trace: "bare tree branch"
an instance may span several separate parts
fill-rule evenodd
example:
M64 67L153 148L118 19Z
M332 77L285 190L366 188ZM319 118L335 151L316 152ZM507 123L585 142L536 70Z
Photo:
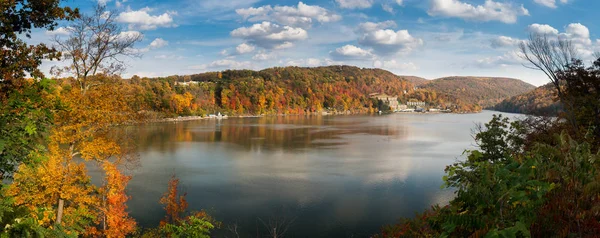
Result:
M71 33L68 39L54 38L54 42L59 50L64 53L65 59L70 61L71 65L58 69L52 69L58 74L63 72L72 74L82 90L85 92L91 87L99 85L99 82L90 82L90 77L98 74L113 75L117 75L123 72L125 64L120 57L126 56L133 57L139 57L140 55L138 51L133 50L133 46L142 39L143 35L138 32L124 32L121 27L116 21L116 12L107 10L106 6L96 5L93 15L83 15L67 28Z

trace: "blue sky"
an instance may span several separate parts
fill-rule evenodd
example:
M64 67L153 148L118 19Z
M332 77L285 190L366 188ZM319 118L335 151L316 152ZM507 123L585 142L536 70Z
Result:
M300 1L278 0L98 0L110 9L120 12L117 18L124 30L141 32L145 38L135 46L145 53L142 58L127 58L128 69L123 76L157 76L180 75L227 69L261 69L276 66L314 66L340 64L382 68L400 75L415 75L431 79L444 76L465 75L515 77L536 85L544 84L548 80L540 73L523 67L516 46L532 32L549 34L570 39L576 44L582 58L591 61L592 53L600 49L599 33L600 27L594 9L600 9L600 1L590 0L349 0ZM67 0L64 4L89 12L97 0ZM37 31L31 42L48 42L53 35L66 33L59 29L53 32ZM43 67L48 70L55 63L45 63Z

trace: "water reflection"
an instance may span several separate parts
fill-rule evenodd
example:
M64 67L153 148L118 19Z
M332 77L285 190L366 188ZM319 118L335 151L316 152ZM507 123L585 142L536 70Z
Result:
M221 120L203 120L188 122L157 123L138 128L139 144L142 150L150 148L164 152L176 152L178 144L173 142L219 142L232 143L249 151L274 150L283 149L290 151L315 148L334 148L338 146L347 145L348 141L341 137L345 135L359 134L389 136L387 139L396 139L407 134L405 125L392 125L384 123L372 123L377 121L376 117L354 116L341 117L327 116L288 116L286 117L273 117L245 118Z
M491 119L491 112L471 115L454 115L450 114L428 115L397 114L385 116L338 116L235 118L220 121L206 120L177 123L157 123L130 128L137 131L142 166L133 172L134 176L129 188L132 199L129 205L133 216L144 226L155 226L165 213L158 203L161 193L165 191L169 177L174 173L180 178L192 209L209 209L217 219L229 224L238 223L242 237L253 236L265 230L258 218L265 220L283 215L295 219L289 232L295 237L365 237L377 231L381 225L394 222L400 217L409 216L435 203L446 203L452 196L451 191L439 190L443 168L454 161L472 142L470 131L475 122L482 122ZM228 235L225 231L218 231L217 237Z

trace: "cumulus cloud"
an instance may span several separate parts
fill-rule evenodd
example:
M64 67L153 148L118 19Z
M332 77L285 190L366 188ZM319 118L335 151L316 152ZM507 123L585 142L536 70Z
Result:
M383 61L377 60L373 62L373 67L391 70L409 71L413 71L418 70L418 66L415 64L411 62L401 63L403 62L398 62L395 60Z
M428 10L428 14L432 16L453 17L461 18L466 20L486 22L491 21L498 21L506 23L516 23L518 17L520 16L529 15L528 10L522 6L516 6L511 3L496 2L492 0L486 0L484 4L475 6L474 5L456 0L432 0L430 9Z
M528 26L528 30L530 33L544 35L556 35L560 32L558 30L549 25L545 24L539 24L535 23Z
M289 66L310 67L322 66L333 65L342 65L345 63L344 62L332 60L327 58L323 59L311 58L307 58L309 59L289 59L284 61L284 60L279 61L279 64Z
M362 49L356 46L352 45L345 45L345 46L338 48L334 51L330 51L330 55L333 59L342 60L363 60L372 59L374 56L370 51Z
M558 2L555 0L534 0L535 3L551 8L557 8L556 2ZM568 0L559 0L560 2L560 3L564 4L568 3Z
M516 39L511 37L505 36L498 36L500 37L491 40L491 47L494 48L513 47L515 47L519 45L520 43L525 42L524 40Z
M260 52L256 54L251 58L254 60L260 61L264 61L269 60L274 58L274 55L270 53L262 52Z
M399 5L403 5L403 0L396 0L396 3Z
M307 28L311 27L313 23L317 22L322 23L335 22L341 20L341 16L331 12L324 8L314 5L309 5L299 2L297 6L273 6L267 5L256 8L253 7L235 10L237 14L243 17L243 19L251 22L268 21L290 26L297 27Z
M373 3L373 0L335 0L341 8L356 9L363 9L372 7Z
M161 38L156 38L156 39L152 41L149 45L150 48L155 49L161 48L166 46L168 45L168 41L164 40Z
M255 48L254 46L244 43L242 43L236 47L236 53L239 54L245 54L253 52Z
M581 56L585 58L591 57L594 53L594 47L590 38L590 33L587 27L580 23L570 23L565 29L565 33L561 33L558 37L564 38L570 40L574 47Z
M588 28L584 25L580 23L571 23L565 27L565 32L561 33L556 29L550 25L540 24L531 24L528 28L529 32L533 34L537 34L544 35L561 38L562 39L569 40L580 55L580 56L585 58L593 55L593 51L596 50L590 38L590 33Z
M382 10L383 10L389 13L394 14L395 12L393 8L394 7L392 7L388 4L381 4Z
M125 41L127 40L139 38L143 37L143 35L141 32L137 31L123 31L118 34L120 35L115 36L117 40Z
M139 10L132 10L120 13L116 19L119 22L124 23L129 25L129 29L153 30L159 27L176 27L177 25L173 23L172 15L174 15L174 12L167 12L160 15L151 15L149 12L152 10L148 8L144 8Z
M310 58L306 59L299 59L289 60L285 62L285 65L290 66L306 66L311 67L320 66L324 65L324 61L314 58Z
M45 34L48 35L52 36L59 35L70 35L72 29L70 28L72 27L59 27L52 31L46 31Z
M413 37L407 30L402 30L396 31L389 29L382 29L374 31L368 32L362 35L358 40L359 44L366 46L372 47L375 51L377 53L381 55L387 55L394 54L400 52L409 52L423 44L423 40L418 38Z
M251 44L268 49L280 49L292 47L294 42L306 39L308 36L307 31L301 28L296 28L288 26L283 26L273 23L264 21L264 22L255 24L249 27L241 27L234 30L230 33L231 36L244 39Z
M249 61L237 61L229 59L223 59L221 60L217 60L212 62L208 64L197 65L193 66L189 66L188 69L197 70L208 70L229 69L252 69L256 67Z
M476 61L476 65L479 67L486 68L504 67L511 65L519 65L525 63L525 62L519 51L514 50L506 53L505 54L500 56L483 58Z
M109 2L112 0L97 0L98 4L104 6Z
M154 56L155 59L166 60L180 60L185 58L185 57L177 55L169 54L166 55L164 54L160 55L158 55Z
M387 20L389 21L379 22L367 22L359 24L359 25L356 30L357 33L364 33L389 28L393 28L397 27L396 23L391 20Z

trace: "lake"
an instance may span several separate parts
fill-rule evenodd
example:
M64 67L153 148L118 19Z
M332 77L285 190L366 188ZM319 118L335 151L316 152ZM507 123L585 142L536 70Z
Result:
M177 175L192 210L206 210L226 226L236 224L240 237L262 237L268 234L266 227L276 222L290 225L285 237L366 237L378 232L382 225L393 223L402 217L411 217L434 204L446 204L453 196L453 190L441 189L444 167L458 160L465 149L474 148L472 133L475 124L489 121L496 112L485 111L477 114L408 114L329 116L302 116L239 118L146 124L133 128L139 151L139 166L128 173L134 176L128 187L128 192L132 197L128 205L132 216L144 227L155 227L165 214L159 199L166 190L169 177ZM229 230L223 229L212 233L217 237L236 237ZM512 117L517 115L503 113Z

